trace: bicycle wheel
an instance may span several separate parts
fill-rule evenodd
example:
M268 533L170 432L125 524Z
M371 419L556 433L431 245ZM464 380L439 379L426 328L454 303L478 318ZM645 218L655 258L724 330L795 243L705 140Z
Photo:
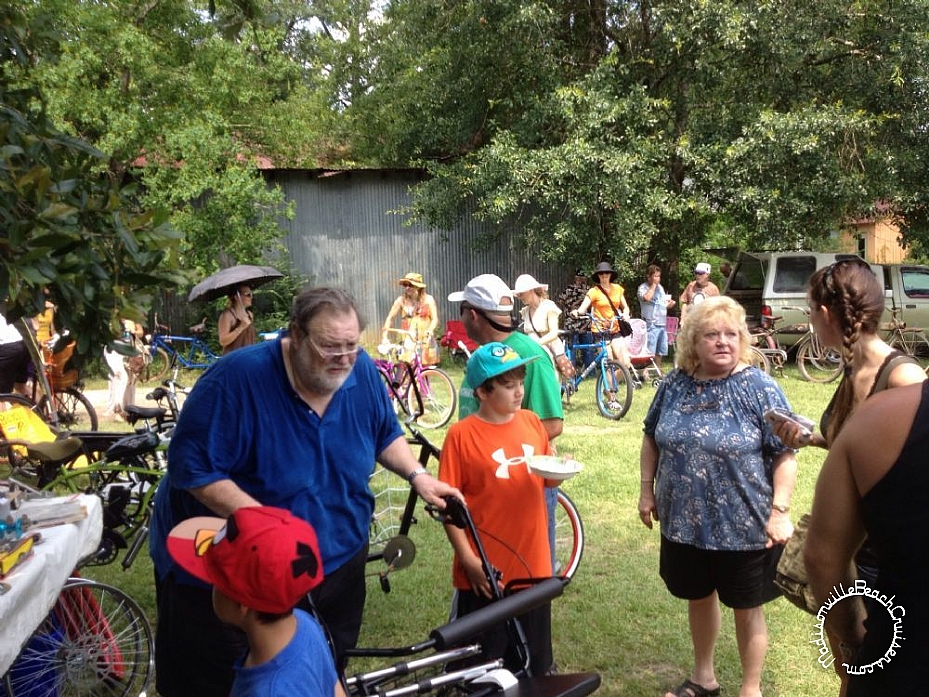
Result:
M796 360L799 371L806 380L816 383L827 383L832 381L843 371L844 363L838 350L823 346L814 334L800 341L798 348Z
M574 503L560 488L557 493L557 503L555 509L555 559L556 563L555 574L560 577L568 579L572 578L580 563L582 556L585 542L583 525L578 511Z
M597 378L596 393L597 405L601 415L608 419L615 420L621 419L628 411L631 405L634 389L634 381L627 367L616 361L607 360L602 362L600 371Z
M425 428L438 428L445 425L451 419L457 405L457 391L450 377L442 369L430 368L422 371L418 378L418 384L423 404L423 413L416 419L416 423ZM407 397L409 413L414 414L419 407L415 390L409 389Z
M149 623L139 605L122 591L112 586L85 579L70 579L65 585L53 609L34 634L7 674L9 697L25 695L32 697L126 697L144 694L150 682L154 667L153 634Z
M913 358L925 369L929 364L929 341L923 331L918 329L903 330L893 336L889 342L890 347L899 351Z
M751 348L751 353L752 365L753 365L761 370L766 374L770 374L770 363L767 356L762 351L753 345Z
M54 395L57 408L58 425L62 428L69 431L98 431L98 418L94 406L84 394L76 388L70 387L63 391L56 391ZM51 412L47 394L39 401L39 410L46 414Z
M144 368L141 374L141 378L142 382L160 382L167 374L171 365L171 358L165 350L160 347L153 350L150 346L151 360Z

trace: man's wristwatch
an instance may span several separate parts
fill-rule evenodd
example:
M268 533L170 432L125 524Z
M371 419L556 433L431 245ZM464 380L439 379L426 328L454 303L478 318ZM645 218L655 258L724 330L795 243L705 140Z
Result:
M420 475L428 473L428 470L424 467L418 467L412 471L406 476L406 480L410 483L412 483L413 479Z

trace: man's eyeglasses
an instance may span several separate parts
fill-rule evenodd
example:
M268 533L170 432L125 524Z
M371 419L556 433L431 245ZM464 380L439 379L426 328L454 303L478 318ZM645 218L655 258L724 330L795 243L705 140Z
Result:
M309 343L324 361L333 361L346 357L350 358L356 356L361 347L356 344L346 344L342 345L321 347L311 338L307 337Z

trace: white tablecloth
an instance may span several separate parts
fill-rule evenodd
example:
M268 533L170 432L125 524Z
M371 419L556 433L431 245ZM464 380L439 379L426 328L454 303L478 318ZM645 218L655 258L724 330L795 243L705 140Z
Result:
M99 544L102 531L102 507L99 497L82 495L77 497L87 510L87 517L75 524L66 524L40 529L43 541L34 548L33 556L2 580L10 586L10 590L0 596L0 677L5 673L29 638L51 609L61 589L79 560L95 551ZM28 515L30 504L27 500L21 509ZM41 499L42 506L60 499Z

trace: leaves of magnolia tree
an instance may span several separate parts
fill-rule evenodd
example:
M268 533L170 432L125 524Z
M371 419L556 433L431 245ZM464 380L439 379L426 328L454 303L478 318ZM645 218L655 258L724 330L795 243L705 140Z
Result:
M140 208L133 186L123 186L107 172L108 157L85 141L59 132L49 123L40 93L22 80L24 73L11 70L0 95L0 224L5 232L0 241L0 295L6 300L5 315L9 321L38 314L44 307L46 287L57 306L57 327L69 329L77 341L77 352L84 356L100 352L103 345L121 333L118 320L122 317L143 318L155 290L184 281L175 268L179 235L165 221L165 216ZM30 28L19 11L9 7L0 10L3 36L0 52L25 71L32 57L55 48L52 34L44 35L47 43L29 45Z

